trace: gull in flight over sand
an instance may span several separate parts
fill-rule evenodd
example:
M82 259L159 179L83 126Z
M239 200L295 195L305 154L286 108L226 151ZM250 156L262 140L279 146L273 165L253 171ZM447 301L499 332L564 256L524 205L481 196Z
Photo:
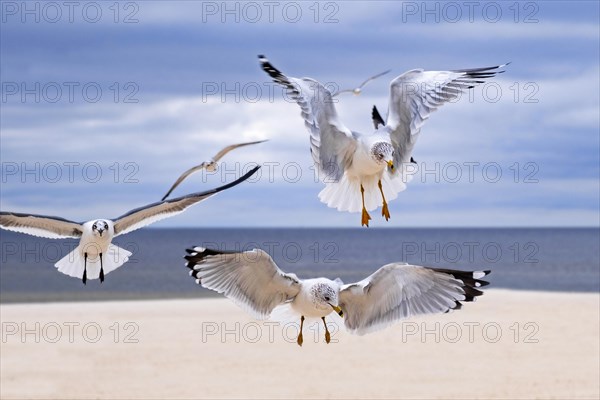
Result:
M461 302L470 302L484 293L478 288L489 284L481 279L492 271L465 271L431 268L401 263L387 264L360 282L345 284L339 279L331 280L326 278L300 279L294 274L283 272L265 251L258 249L242 252L230 252L213 250L201 247L187 249L186 264L197 284L222 294L259 319L269 318L277 307L289 307L300 319L300 331L296 342L301 346L303 342L302 329L305 318L320 318L325 326L325 340L329 344L330 336L325 317L334 312L343 318L345 327L352 333L362 335L384 328L399 320L425 314L442 313L461 308Z
M175 188L179 185L190 175L200 170L205 169L209 172L213 172L217 170L217 162L224 156L229 152L237 148L264 142L268 140L262 140L260 141L255 141L251 142L241 143L230 145L220 150L210 161L204 162L185 171L177 180L163 197L161 200L165 200L172 192Z
M368 212L382 205L382 215L387 221L390 217L387 201L395 199L400 191L406 188L405 182L412 178L411 169L405 167L411 162L412 152L423 125L431 113L444 104L457 99L465 91L504 71L500 69L508 64L489 67L448 71L425 71L421 69L414 69L400 75L391 81L388 113L385 121L375 108L372 113L375 131L368 134L351 131L339 120L330 91L317 81L310 78L295 78L286 76L272 65L264 56L259 56L261 67L277 83L287 88L290 95L300 106L305 125L310 133L311 154L318 171L326 186L319 194L319 200L340 211L361 212L361 225L368 225L371 218Z
M391 72L391 70L387 70L385 71L375 75L368 78L364 81L357 87L353 89L345 89L332 94L332 97L338 96L339 94L344 93L351 93L358 96L362 93L362 88L370 82L390 72Z
M257 166L242 177L228 184L205 192L195 193L165 201L158 202L135 209L113 220L107 219L96 219L83 223L79 223L56 217L8 212L0 212L0 228L8 230L45 238L56 239L75 238L80 239L78 246L55 264L56 268L64 274L81 279L85 285L88 279L99 279L103 283L105 275L123 265L132 253L111 243L114 237L128 233L163 219L171 217L181 213L191 206L244 181L254 174L261 167Z

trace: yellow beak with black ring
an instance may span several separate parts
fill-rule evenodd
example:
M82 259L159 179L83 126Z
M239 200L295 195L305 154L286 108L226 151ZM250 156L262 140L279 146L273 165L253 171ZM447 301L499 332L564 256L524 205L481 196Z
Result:
M394 160L391 160L387 161L387 164L391 172L394 172L395 168L393 161Z
M343 318L344 314L342 310L339 306L335 306L331 304L329 304L338 315Z

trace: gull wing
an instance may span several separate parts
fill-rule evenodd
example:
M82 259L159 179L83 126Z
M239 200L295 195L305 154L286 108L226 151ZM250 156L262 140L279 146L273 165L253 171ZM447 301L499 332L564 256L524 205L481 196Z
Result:
M385 126L385 122L378 110L376 106L374 105L372 109L372 114L371 112L372 117L372 121L375 129L378 129L379 125Z
M225 295L242 308L256 317L263 319L268 317L276 306L280 305L294 298L300 292L301 282L293 273L283 273L267 253L259 249L242 252L226 252L213 250L200 247L186 250L189 254L185 257L191 275L199 285Z
M76 222L57 217L39 215L8 212L0 212L0 228L8 230L40 237L53 239L78 238L82 237L83 228L81 224Z
M171 187L161 200L163 201L171 194L174 189L190 175L202 169L206 168L214 162L218 162L223 156L232 150L237 149L235 148L261 143L268 140L262 140L260 141L256 141L236 144L230 145L222 149L212 158L212 162L204 162L199 165L193 167L184 172L176 181Z
M260 143L266 142L268 140L262 140L258 141L255 141L242 143L234 144L228 146L219 151L212 159L212 161L216 162L218 161L225 155L229 152L237 148Z
M136 230L160 220L174 216L181 213L191 206L208 198L217 193L237 185L246 180L256 172L261 166L257 166L240 178L228 184L208 191L195 193L180 197L151 204L132 210L116 219L114 223L115 236L121 235Z
M206 168L210 163L204 162L199 165L193 167L184 172L176 181L171 187L161 200L162 201L163 201L171 194L174 189L190 175L195 172L202 169Z
M429 268L401 263L392 263L384 266L365 279L359 282L342 286L339 297L339 305L343 311L345 324L349 331L360 335L383 328L399 320L417 315L447 312L452 309L457 309L461 307L461 301L473 301L475 297L483 294L477 287L486 286L488 282L479 280L491 271L480 271L470 272L454 270Z
M368 78L362 83L359 86L359 88L361 88L371 81L376 79L386 74L392 71L391 70L390 68L389 70L387 70L372 76Z
M305 124L310 133L311 151L314 161L320 172L324 174L328 180L337 181L343 176L344 172L351 164L354 152L357 146L357 142L351 131L340 122L334 106L331 92L320 83L310 78L295 78L285 76L277 69L263 56L259 56L262 69L273 78L275 82L287 88L290 96L300 106Z
M410 154L423 124L428 119L430 114L446 103L454 100L465 91L504 71L500 69L509 64L498 65L498 66L450 71L425 71L421 69L417 69L406 72L393 80L390 85L389 110L386 123L396 153L394 162L399 165L410 160Z
M376 79L392 71L390 70L386 70L386 71L379 73L368 78L361 83L358 87L351 89L346 89L338 91L334 94L332 96L334 97L339 95L339 94L348 92L355 93L355 90L359 92L355 94L359 94L361 89L367 84L371 81Z

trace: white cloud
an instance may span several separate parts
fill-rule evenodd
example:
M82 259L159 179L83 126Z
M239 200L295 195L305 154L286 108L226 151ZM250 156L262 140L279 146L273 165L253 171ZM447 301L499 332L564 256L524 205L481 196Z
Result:
M235 163L279 163L272 180L240 186L159 226L233 226L238 225L358 226L358 216L331 210L318 201L317 195L324 185L313 181L307 134L297 105L282 100L278 92L273 102L263 97L260 102L232 101L232 97L184 95L196 82L189 81L214 60L191 57L202 52L218 57L224 68L202 79L247 79L268 80L247 53L257 48L272 49L279 57L272 61L292 76L313 75L323 81L339 81L343 86L357 84L367 75L393 67L394 72L370 84L362 95L341 97L338 108L342 121L354 131L371 131L370 110L375 103L385 114L389 79L412 67L475 67L483 61L515 55L506 73L494 80L503 93L497 102L486 101L478 89L472 102L467 97L434 113L423 129L413 156L428 166L435 163L496 162L506 171L505 179L497 184L478 181L472 184L441 184L413 182L391 205L392 219L388 224L378 220L375 226L460 226L595 225L598 219L598 146L599 73L596 54L582 51L577 60L556 55L598 39L598 25L541 18L538 24L517 24L504 20L494 24L480 21L436 24L404 23L399 19L402 3L339 2L339 24L317 24L307 20L295 25L286 22L228 25L213 21L202 24L201 2L184 2L185 8L165 7L165 2L142 2L137 26L109 25L124 32L149 34L147 39L120 36L119 48L108 47L100 36L108 26L85 26L85 46L72 46L49 57L25 35L17 50L3 46L2 71L11 70L11 79L58 79L53 75L84 77L100 74L109 82L132 76L148 79L165 78L167 89L141 84L140 103L55 104L2 103L2 163L99 163L107 178L97 183L88 182L79 175L74 182L48 183L10 177L2 185L2 210L48 213L81 220L100 215L113 216L160 198L180 172L208 158L225 145L235 142L268 138L267 143L238 150L228 155L223 170L236 168ZM539 168L539 184L525 186L511 183L509 166L533 161ZM207 189L233 179L233 175L195 176L178 188L178 194ZM113 163L119 162L122 180L126 161L136 164L138 184L115 184L111 178ZM288 182L281 169L287 162L300 165L303 175L299 182ZM469 55L469 43L486 46L493 41L497 45ZM51 27L33 27L54 38ZM153 31L143 24L167 28ZM558 42L568 42L569 48L556 47ZM91 38L100 48L86 45ZM68 26L68 32L77 32L78 27ZM20 37L11 27L12 39ZM302 3L303 11L314 3Z

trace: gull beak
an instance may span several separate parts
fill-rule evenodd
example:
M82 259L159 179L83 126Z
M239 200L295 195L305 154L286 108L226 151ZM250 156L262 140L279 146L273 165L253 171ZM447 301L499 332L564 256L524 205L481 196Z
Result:
M331 304L329 304L338 315L343 318L343 313L342 309L338 306L335 306Z
M386 162L388 163L387 164L391 171L393 172L395 167L394 166L393 161L391 160Z

